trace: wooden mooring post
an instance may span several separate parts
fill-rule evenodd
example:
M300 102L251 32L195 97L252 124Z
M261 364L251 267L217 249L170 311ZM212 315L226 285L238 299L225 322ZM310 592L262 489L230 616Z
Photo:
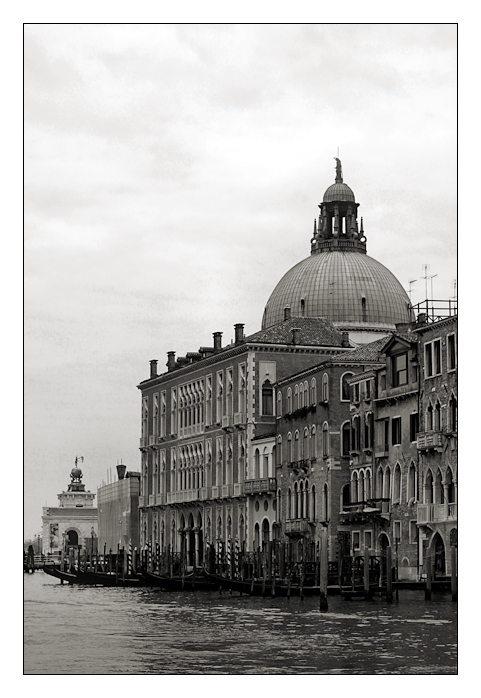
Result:
M431 559L431 555L428 551L425 561L426 572L425 595L426 600L431 600L432 578Z
M457 551L456 546L451 546L451 587L452 601L457 601L458 592L457 587Z
M363 577L364 585L364 596L366 600L370 598L370 591L369 568L369 549L365 546L364 553L364 579Z
M327 534L327 530L323 529L321 533L319 545L319 591L320 598L319 607L320 611L327 611L328 609L327 593L328 573L328 555Z
M393 600L392 577L392 557L391 548L389 545L386 549L386 598L388 603L391 603Z

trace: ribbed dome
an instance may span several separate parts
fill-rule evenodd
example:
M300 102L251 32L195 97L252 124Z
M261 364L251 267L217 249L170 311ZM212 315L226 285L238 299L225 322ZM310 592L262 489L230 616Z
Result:
M271 295L265 308L262 327L269 327L284 320L284 308L290 306L292 316L325 317L340 329L358 331L368 330L377 331L395 330L395 323L406 323L413 320L407 293L391 272L375 259L355 251L339 251L331 250L312 255L297 264L283 276Z
M324 194L323 202L342 201L346 201L355 202L355 197L353 192L349 186L344 183L340 182L332 185L328 187Z

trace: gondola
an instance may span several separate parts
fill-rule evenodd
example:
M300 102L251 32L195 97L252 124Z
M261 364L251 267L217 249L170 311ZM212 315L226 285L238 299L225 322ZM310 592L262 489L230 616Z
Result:
M147 584L159 587L164 590L171 591L213 591L219 589L219 584L215 582L208 580L203 577L190 574L183 577L179 576L171 577L161 575L154 573L144 572L143 576Z
M297 584L288 585L284 583L275 583L273 586L271 582L266 580L265 584L260 580L237 580L216 575L209 573L204 568L204 575L207 580L217 584L219 588L226 589L256 596L277 596L281 597L294 596L301 596L301 586ZM320 592L320 586L302 586L302 595L318 595Z
M127 576L123 577L122 574L94 572L78 570L74 573L78 581L77 583L89 585L128 587L139 587L144 586L147 584L145 580L137 576Z
M80 583L76 575L69 572L63 572L58 568L54 566L50 565L44 565L43 570L46 574L54 577L62 581L68 582L69 584Z

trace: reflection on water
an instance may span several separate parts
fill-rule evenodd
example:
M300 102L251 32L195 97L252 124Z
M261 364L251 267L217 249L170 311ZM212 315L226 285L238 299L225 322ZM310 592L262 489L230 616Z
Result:
M42 572L24 576L25 622L25 674L406 674L456 674L457 608L448 594L433 594L433 600L426 603L422 592L401 591L399 603L388 604L380 597L372 601L346 601L339 597L329 597L329 612L319 613L317 598L267 599L214 592L165 592L155 589L119 589L62 585Z

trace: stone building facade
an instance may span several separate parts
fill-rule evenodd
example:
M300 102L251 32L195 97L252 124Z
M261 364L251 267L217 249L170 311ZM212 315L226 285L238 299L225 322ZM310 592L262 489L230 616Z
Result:
M262 539L272 540L276 501L276 488L274 464L275 422L274 383L298 369L319 362L320 357L345 353L350 341L326 320L310 318L291 318L286 311L286 319L279 324L244 338L242 325L235 325L235 343L223 348L220 333L214 333L214 346L200 349L176 360L173 351L168 354L167 372L157 375L157 362L151 362L151 376L138 386L142 393L141 490L139 501L141 545L150 544L161 551L179 553L184 538L188 564L199 565L204 558L206 544L227 545L228 541L235 541L249 551Z
M42 554L57 553L64 549L72 548L89 550L93 543L94 551L97 547L98 527L98 516L97 507L92 506L96 495L85 490L85 486L82 482L82 472L78 465L78 459L76 459L75 466L70 473L71 481L66 491L58 494L58 507L44 507L42 518Z
M139 515L140 472L126 471L126 465L117 465L118 480L97 489L98 515L98 536L99 552L116 552L118 547L127 549L129 545L133 548L140 546Z
M457 316L451 316L421 327L416 330L419 341L420 383L420 418L417 445L419 457L419 502L417 506L417 522L419 529L419 553L421 565L429 551L434 564L434 570L437 575L451 574L451 563L450 548L457 545L457 486L458 482L457 449L458 418L457 413Z

